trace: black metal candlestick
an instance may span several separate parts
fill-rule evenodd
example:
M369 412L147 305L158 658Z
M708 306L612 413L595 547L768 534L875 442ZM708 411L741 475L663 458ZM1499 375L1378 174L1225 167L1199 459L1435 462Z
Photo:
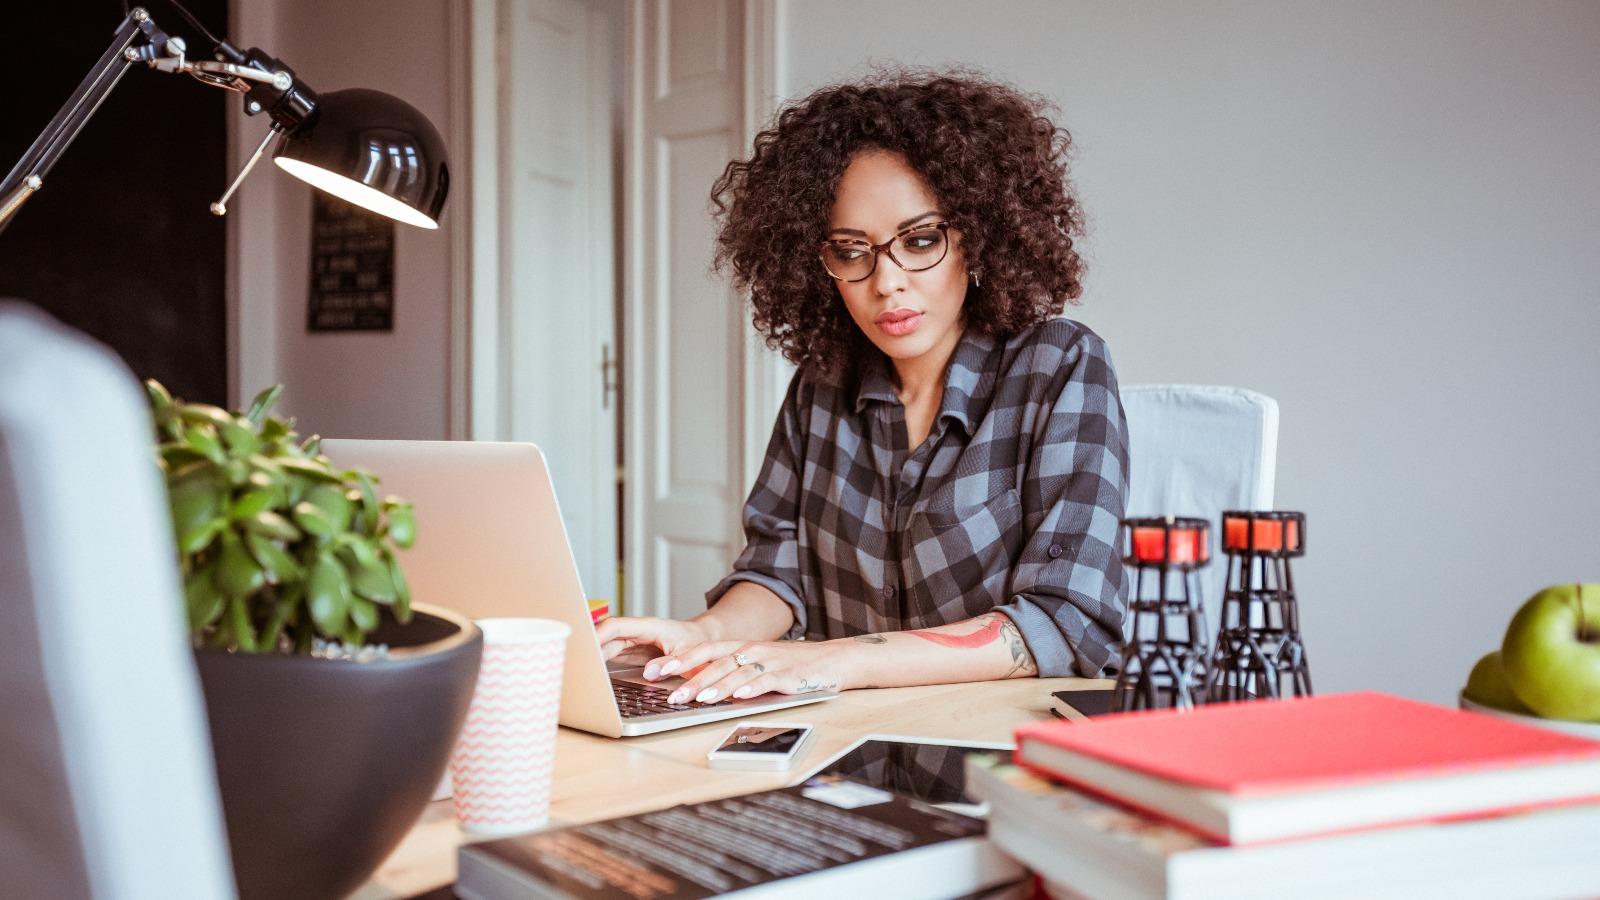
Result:
M1135 584L1130 609L1133 619L1131 635L1122 648L1122 664L1113 693L1113 708L1123 711L1164 707L1189 708L1203 701L1207 667L1206 628L1196 572L1210 562L1209 523L1202 519L1166 517L1127 519L1122 523L1125 564L1134 568Z
M1222 515L1223 545L1229 568L1215 649L1211 658L1206 689L1207 699L1214 702L1312 695L1309 667L1300 630L1297 602L1289 560L1304 555L1306 529L1304 513L1275 511L1226 511Z

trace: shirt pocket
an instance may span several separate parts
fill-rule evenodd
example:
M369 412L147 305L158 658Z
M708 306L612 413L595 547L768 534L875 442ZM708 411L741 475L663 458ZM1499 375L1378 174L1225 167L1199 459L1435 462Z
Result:
M952 505L940 504L936 500L918 511L913 511L913 518L920 518L933 533L941 533L956 527L960 527L976 518L980 520L987 516L999 521L1009 518L1012 512L1017 512L1020 519L1021 492L1015 487L1000 492L980 502L958 508Z
M1019 489L1012 488L976 504L959 507L931 505L911 514L906 531L910 546L904 548L904 561L912 576L909 582L911 610L918 620L912 627L926 627L960 621L982 614L1007 601L1005 594L1011 566L1023 544L1023 506Z

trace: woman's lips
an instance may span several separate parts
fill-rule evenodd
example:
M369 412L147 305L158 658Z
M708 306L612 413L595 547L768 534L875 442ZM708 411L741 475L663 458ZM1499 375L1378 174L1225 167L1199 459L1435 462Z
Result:
M876 324L885 332L892 336L907 336L916 330L922 318L922 313L906 308L898 308L879 315L876 320Z

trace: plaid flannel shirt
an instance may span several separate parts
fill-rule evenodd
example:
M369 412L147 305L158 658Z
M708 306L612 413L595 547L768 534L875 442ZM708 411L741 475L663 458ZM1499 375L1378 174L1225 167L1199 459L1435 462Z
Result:
M1080 323L1056 317L1002 342L969 329L952 356L938 415L925 442L913 451L885 357L876 353L862 363L856 384L838 384L800 372L791 383L743 519L747 544L729 575L706 594L709 606L740 580L770 588L793 609L795 623L787 637L816 640L944 625L998 610L1017 624L1043 676L1096 675L1117 662L1126 606L1125 578L1117 548L1127 489L1128 457L1125 422L1110 356L1102 339Z

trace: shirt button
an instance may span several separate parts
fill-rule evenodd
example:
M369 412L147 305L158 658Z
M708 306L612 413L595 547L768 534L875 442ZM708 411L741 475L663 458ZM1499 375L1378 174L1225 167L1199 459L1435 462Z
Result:
M1048 555L1053 559L1059 558L1064 552L1062 547L1058 544L1052 544L1048 549Z
M881 591L882 595L885 599L892 599L895 594L895 588L892 586L884 586Z

